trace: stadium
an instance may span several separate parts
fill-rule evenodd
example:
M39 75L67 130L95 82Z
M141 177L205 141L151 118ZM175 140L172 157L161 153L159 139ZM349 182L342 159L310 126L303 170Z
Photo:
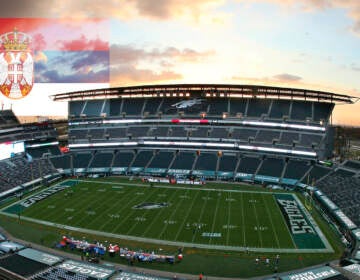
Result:
M337 104L354 104L358 99L351 96L312 90L252 85L194 84L172 84L122 87L72 92L52 96L54 102L68 102L68 120L21 124L11 110L1 110L0 140L1 144L0 179L1 225L5 230L0 243L0 274L3 279L172 279L176 273L178 279L195 279L200 272L216 280L222 277L268 279L354 279L359 276L360 208L360 161L334 159L335 129L332 123L332 111ZM89 251L93 260L102 264L89 264ZM65 258L63 254L73 253L73 259ZM20 241L32 243L33 248ZM14 261L23 264L14 266Z

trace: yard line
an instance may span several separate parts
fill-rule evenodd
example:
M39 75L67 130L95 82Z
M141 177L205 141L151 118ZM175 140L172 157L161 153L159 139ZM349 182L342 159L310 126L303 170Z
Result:
M94 208L91 208L90 211L94 211L95 212L94 219L95 220L102 215L101 214L96 212L100 210L102 212L105 210L102 210L103 207L114 199L114 196L109 196L103 201L99 202L99 200L97 200L95 201L98 206ZM79 211L80 216L81 214L82 216L75 224L79 226L81 226L83 221L90 220L86 209L85 209L86 207ZM86 228L89 228L90 223L86 223ZM72 218L75 222L76 219L74 219L78 214ZM91 224L93 221L92 219ZM94 197L91 198L94 199Z
M68 207L63 208L65 207L63 206L68 206L69 203L70 208L76 207L79 210L74 211L74 216L77 216L82 210L86 208L86 206L84 208L83 205L86 205L92 199L92 196L85 196L83 195L77 199L77 202L80 198L83 199L81 203L79 203L75 206L72 204L74 203L72 199L67 200L66 204L63 204L62 208L64 209ZM48 218L46 215L43 219L48 220L50 216L53 220L52 216L55 216L55 220L58 220L56 219L60 217L63 215L59 216L59 211L55 211L57 212L51 214Z
M39 213L42 220L51 220L52 216L57 216L59 213L56 211L49 211L49 209L45 208L46 209L39 210L38 207L35 207L36 210L37 208L37 213L34 215L33 216L37 217ZM67 188L48 197L43 200L42 200L45 204L45 206L51 204L47 201L52 201L55 195L56 198L56 195L62 195L64 191L68 191L70 189L68 188ZM64 202L61 207L63 208L69 204L72 206L73 201L70 199L69 199ZM84 195L85 194L81 193L80 197L81 199ZM41 214L44 212L45 212L48 211L48 213L44 215Z
M167 211L169 210L165 207L161 209L160 209L155 217L154 216L150 224L143 232L144 233L140 236L144 237L147 233L149 230L150 229L152 228L153 224L157 221L159 216L164 212L162 211ZM179 190L174 190L176 191L172 191L172 193L169 199L169 201L172 201L173 197L175 196L178 191Z
M73 217L72 221L76 221L78 219L74 218L79 216L81 217L78 222L75 223L75 225L81 226L81 222L89 218L86 212L88 211L87 208L90 211L94 211L102 208L104 204L112 200L114 196L106 197L105 201L103 201L100 203L99 204L99 198L96 196L93 194L96 192L92 192L92 194L88 196L88 199L86 199L85 204L85 206L76 211L76 213ZM97 207L95 207L89 208L89 205L92 205L90 204L97 205ZM95 218L98 215L97 212L96 215L94 215ZM100 199L102 199L104 198L102 195ZM94 200L96 198L98 198L98 199ZM85 203L81 204L82 205Z
M215 209L215 213L213 218L213 222L211 230L212 234L213 233L215 228L216 220L218 210L219 202L221 198L222 195L220 191L219 193L221 195L218 195L217 201ZM208 244L211 244L211 242L213 238L214 237L210 236Z
M107 214L115 208L119 206L118 203L118 202L122 202L125 198L125 201L129 195L130 196L132 193L133 192L129 191L124 195L120 198L120 199L114 195L115 199L120 200L116 202L115 202L111 208L106 209L106 210L107 211L102 214ZM94 223L100 218L103 217L100 214L88 224L88 227ZM110 219L106 221L105 222L103 225L108 223L113 219ZM100 205L100 207L104 205L104 203L102 202L98 204ZM118 212L117 210L116 212Z
M130 229L125 233L128 235L129 235L133 229L137 226L140 221L141 223L141 219L140 219L135 222L133 224ZM148 211L143 211L143 215L142 213L141 218L143 218L150 212ZM171 197L174 196L177 191L175 191L171 196ZM166 208L164 208L159 211L159 212L161 211L165 209ZM154 217L153 222L155 219Z
M121 207L119 211L118 209L118 213L122 213L123 210L129 207L129 205L130 205L135 202L137 198L138 197L134 195L132 190L130 190L129 189L128 194L130 194L134 196L131 198L133 199L128 200L128 202ZM112 220L110 219L102 225L99 229L100 230L101 230L107 226Z
M230 230L230 225L231 209L231 203L232 205L231 197L231 193L228 193L228 214L227 227L227 231L226 244L227 246L229 242Z
M246 230L245 221L244 208L243 197L243 193L239 194L241 195L241 203L242 221L243 237L243 242L244 240L243 246L246 246Z
M176 207L174 211L173 211L168 219L169 220L171 220L173 216L174 216L178 209L181 205L181 203L184 199L185 198L181 198L181 202L178 202ZM159 238L163 235L166 230L168 226L168 222L163 228L158 237ZM186 196L189 190L187 190L185 194L185 196Z
M257 231L259 236L260 246L261 248L262 246L262 238L260 228L257 212L257 210L255 204L257 204L253 202L253 204L252 202L254 210L257 226ZM251 197L254 202L255 200L253 196L253 193L251 193Z
M202 207L198 221L198 223L200 223L204 212L205 207L207 203L209 197L210 191L208 191L207 196L207 200L206 198ZM192 243L194 242L196 234L198 230L198 228L197 226L194 235L193 233Z
M270 223L271 223L273 232L275 236L276 241L278 248L280 248L280 244L277 233L276 233L274 225L272 218L272 216L269 210L268 205L265 198L261 195L263 202L264 200L265 207L267 211L267 213L269 217Z
M180 227L179 228L179 229L176 235L174 240L176 241L185 223L185 222L188 218L192 210L193 206L194 205L198 195L201 193L199 192L197 192L192 202L191 207L189 207L189 209Z
M116 230L124 224L124 222L128 220L133 213L132 211L129 211L128 215L123 219L119 223L114 229L112 232L116 232ZM143 200L142 199L142 203L143 203L147 202L150 197L155 194L155 192L149 191L149 195ZM135 201L137 197L136 195L135 195L134 196ZM131 203L126 204L128 205Z

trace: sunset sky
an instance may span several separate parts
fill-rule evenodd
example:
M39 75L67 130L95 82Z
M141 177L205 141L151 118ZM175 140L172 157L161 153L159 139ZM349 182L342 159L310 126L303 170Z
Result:
M84 1L13 0L0 2L0 35L16 29L31 35L33 39L34 73L35 84L29 95L19 100L10 100L1 95L0 100L6 108L11 105L17 115L67 115L66 104L51 102L49 95L69 91L102 87L165 83L201 83L254 84L315 89L360 97L360 0L352 0L174 0ZM333 115L333 122L350 125L360 125L360 102L354 105L338 105Z

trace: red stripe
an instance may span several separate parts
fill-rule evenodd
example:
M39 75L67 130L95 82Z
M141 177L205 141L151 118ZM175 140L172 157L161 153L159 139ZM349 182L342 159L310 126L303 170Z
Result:
M73 51L105 51L109 50L110 26L110 21L107 19L60 19L34 18L0 18L0 35L6 33L13 32L15 28L20 32L26 33L32 37L32 50L50 50Z

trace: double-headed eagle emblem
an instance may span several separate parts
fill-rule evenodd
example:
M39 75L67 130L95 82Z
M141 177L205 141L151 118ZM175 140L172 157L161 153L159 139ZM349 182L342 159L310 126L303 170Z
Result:
M14 32L10 32L0 35L0 92L10 99L19 99L24 97L29 94L33 86L34 80L33 74L34 70L32 52L30 47L31 45L31 37L23 32L18 32L15 28Z

